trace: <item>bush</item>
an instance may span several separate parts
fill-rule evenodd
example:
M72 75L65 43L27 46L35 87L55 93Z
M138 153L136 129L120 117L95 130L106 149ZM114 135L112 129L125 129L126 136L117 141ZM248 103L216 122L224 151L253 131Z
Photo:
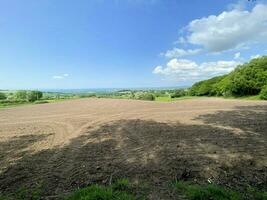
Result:
M27 91L25 90L18 90L15 94L15 99L20 100L27 100Z
M6 99L4 100L0 100L0 104L22 104L28 102L25 100L12 100Z
M189 92L191 96L208 96L217 95L216 89L215 85L221 81L225 76L220 76L216 77L206 80L195 83L190 89L190 92Z
M260 99L267 100L267 85L263 87L260 93Z
M178 89L180 90L175 90L175 91L172 95L171 93L171 98L176 98L184 96L186 96L186 93L184 89Z
M43 95L43 93L39 91L29 91L27 95L27 97L28 101L33 102L41 99Z
M5 94L1 92L0 93L0 100L6 99L7 98Z
M145 100L154 101L155 100L155 96L153 94L149 93L144 93L142 94L137 98L141 100Z
M49 103L49 101L45 100L40 100L33 102L36 104L42 104Z

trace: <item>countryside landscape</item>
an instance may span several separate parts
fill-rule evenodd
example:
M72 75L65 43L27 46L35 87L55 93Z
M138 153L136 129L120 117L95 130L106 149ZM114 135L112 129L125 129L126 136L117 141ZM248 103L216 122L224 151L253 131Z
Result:
M2 25L0 72L0 200L170 200L267 200L267 50L266 1L193 1L193 8L189 2L156 0L150 1L137 0L119 1L40 1L31 1L19 2L0 1L0 29ZM188 9L194 9L194 14L187 13ZM161 18L153 19L161 12ZM157 36L150 35L157 30ZM146 67L149 62L153 67ZM11 10L16 12L5 12Z

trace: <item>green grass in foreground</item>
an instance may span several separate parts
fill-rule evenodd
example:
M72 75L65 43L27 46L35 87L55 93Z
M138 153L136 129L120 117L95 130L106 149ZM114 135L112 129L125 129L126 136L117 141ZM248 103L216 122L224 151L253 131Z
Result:
M23 187L21 187L13 194L8 196L6 195L2 195L0 192L0 200L29 200L38 200L42 199L43 194L42 193L41 189L39 188L28 189Z
M175 186L178 192L182 193L184 195L190 200L206 200L210 199L215 200L241 200L248 199L249 195L249 199L260 200L267 200L267 193L265 192L260 192L254 189L249 188L245 198L243 194L239 192L224 188L220 186L212 184L206 185L201 185L191 184L187 182L179 181L175 183Z
M241 200L241 194L238 193L230 190L225 189L215 185L199 186L201 185L190 185L189 183L183 182L177 182L176 185L175 184L177 190L185 195L188 199L193 200L206 200L210 199L217 200Z
M121 179L116 182L110 186L104 187L105 186L94 185L81 189L80 189L76 191L68 197L65 198L65 200L136 200L136 199L133 195L128 192L130 188L129 181L126 179Z
M178 196L182 195L183 199L192 200L257 200L267 200L267 192L261 192L251 187L248 188L242 193L229 189L214 184L202 185L193 184L189 182L177 181L174 185ZM120 179L108 186L103 186L95 184L81 189L78 189L69 195L64 198L63 194L57 197L60 199L69 200L136 200L141 198L135 196L132 192L137 190L134 185L129 182L128 179ZM40 187L32 189L20 188L15 193L10 196L0 195L0 200L26 200L24 199L35 200L46 199L44 194L41 189L41 185ZM146 188L144 187L139 187L138 192L146 191ZM140 199L145 199L144 196Z

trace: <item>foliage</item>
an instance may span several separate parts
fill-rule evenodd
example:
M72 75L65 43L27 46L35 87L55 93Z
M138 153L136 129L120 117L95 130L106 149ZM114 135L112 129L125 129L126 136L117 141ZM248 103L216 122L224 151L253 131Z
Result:
M258 94L261 90L262 87L267 84L267 58L266 56L261 58L251 60L250 62L238 67L231 75L230 77L231 83L228 87L228 90L234 95L240 96L247 95L254 95Z
M171 94L171 98L176 98L180 97L185 96L187 95L186 91L183 89L177 89L179 90L175 90L173 94Z
M209 96L216 95L215 86L215 84L222 80L225 76L220 76L216 77L206 80L195 83L191 88L189 93L190 93L191 96Z
M154 101L155 100L155 96L151 93L143 93L137 97L139 98L137 99L141 100L145 100Z
M227 75L216 77L206 80L198 82L193 85L190 90L190 95L197 96L201 96L205 95L212 96L216 95L231 96L242 96L255 95L259 94L263 86L267 84L267 56L263 56L263 57L251 60L250 62L239 66L232 72Z
M3 107L14 106L29 103L25 100L11 100L5 99L7 100L0 100L0 107Z
M43 93L39 91L30 91L22 90L18 90L15 94L15 99L18 100L26 100L30 102L33 102L41 99L43 95Z
M39 91L29 91L27 95L27 97L28 101L33 102L41 99L43 95L43 93Z
M262 89L260 93L260 99L267 100L267 85L265 85Z
M20 100L27 100L27 91L25 90L18 90L15 94L15 99Z
M5 94L1 92L0 93L0 100L6 99L7 98Z

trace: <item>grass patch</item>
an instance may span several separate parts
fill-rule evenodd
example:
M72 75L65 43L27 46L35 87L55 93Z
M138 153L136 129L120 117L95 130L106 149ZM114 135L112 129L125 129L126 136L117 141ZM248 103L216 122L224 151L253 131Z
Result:
M110 186L91 185L91 186L81 189L80 189L76 191L68 197L65 198L65 200L136 200L137 198L131 194L129 193L130 187L129 181L126 179L120 179Z
M0 200L8 200L7 197L4 196L0 194Z
M29 199L33 200L37 200L41 199L42 195L42 193L41 189L37 188L36 188L29 190L23 187L19 189L18 190L15 195L16 199L19 200Z
M215 185L212 184L203 186L199 185L190 185L189 183L180 181L175 184L176 189L187 197L188 199L193 200L206 200L210 199L215 200L241 200L243 199L242 194L228 189L223 188L219 186Z
M255 200L267 200L267 192L261 192L255 189L250 187L249 189L248 187L248 191L251 196L254 197Z
M246 192L242 193L232 190L213 184L205 185L201 185L191 184L188 182L179 181L175 183L175 186L176 190L182 194L190 200L210 200L208 199L215 200L243 200L247 199L256 200L267 200L267 192L261 192L253 188L248 188L247 187Z
M124 178L125 179L120 179L115 182L112 186L112 189L116 190L125 191L129 191L130 189L130 185L129 180Z
M43 194L40 188L26 189L28 188L20 187L15 193L7 195L1 194L0 195L0 200L27 200L25 199L34 200L38 200L42 199Z

